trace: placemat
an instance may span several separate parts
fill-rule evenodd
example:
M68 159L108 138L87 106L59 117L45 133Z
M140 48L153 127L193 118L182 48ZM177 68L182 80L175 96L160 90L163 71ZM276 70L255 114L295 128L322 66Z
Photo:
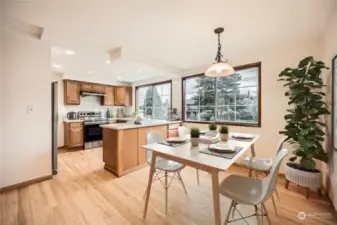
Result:
M211 155L224 158L231 159L237 155L243 148L244 147L235 147L235 152L231 153L220 153L214 152L209 150L209 147L206 148L201 150L200 149L200 153L208 154Z
M160 144L172 147L177 147L183 145L184 145L190 142L189 140L185 142L181 143L175 143L169 142L165 140L166 141L159 142L159 144Z

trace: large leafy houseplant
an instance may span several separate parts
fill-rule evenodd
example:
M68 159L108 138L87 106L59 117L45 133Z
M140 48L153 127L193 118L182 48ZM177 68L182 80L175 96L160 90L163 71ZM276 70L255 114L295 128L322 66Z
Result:
M287 139L291 144L295 144L296 148L293 152L294 156L289 159L293 162L299 159L300 167L305 170L313 171L316 170L316 166L315 159L328 163L328 157L322 146L325 135L324 129L325 124L320 121L321 116L329 114L329 112L323 99L325 95L321 90L325 86L320 76L323 69L328 69L323 62L314 60L314 57L308 57L300 61L297 68L287 68L279 74L279 81L285 81L284 86L290 88L284 94L290 98L288 103L291 107L285 116L286 123L285 130L280 132L288 137Z

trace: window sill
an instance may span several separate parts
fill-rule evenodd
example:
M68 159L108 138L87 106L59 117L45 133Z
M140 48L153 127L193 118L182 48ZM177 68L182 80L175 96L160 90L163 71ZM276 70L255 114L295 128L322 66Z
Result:
M261 124L257 124L243 123L239 123L223 122L206 121L195 121L183 120L183 123L192 123L205 124L209 124L214 122L215 124L220 125L236 126L241 127L246 127L261 128Z

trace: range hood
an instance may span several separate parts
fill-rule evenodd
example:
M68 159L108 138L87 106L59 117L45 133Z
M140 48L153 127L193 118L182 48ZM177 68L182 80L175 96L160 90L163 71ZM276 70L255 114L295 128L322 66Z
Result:
M95 96L99 97L106 96L106 93L102 93L88 92L82 92L80 93L82 97L91 96Z

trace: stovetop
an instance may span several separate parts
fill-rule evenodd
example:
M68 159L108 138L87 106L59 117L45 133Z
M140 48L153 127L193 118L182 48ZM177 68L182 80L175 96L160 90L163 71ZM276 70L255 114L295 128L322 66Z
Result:
M84 120L84 125L102 124L109 124L108 119L104 118L103 119L102 112L84 111L82 111L78 113L80 119Z

